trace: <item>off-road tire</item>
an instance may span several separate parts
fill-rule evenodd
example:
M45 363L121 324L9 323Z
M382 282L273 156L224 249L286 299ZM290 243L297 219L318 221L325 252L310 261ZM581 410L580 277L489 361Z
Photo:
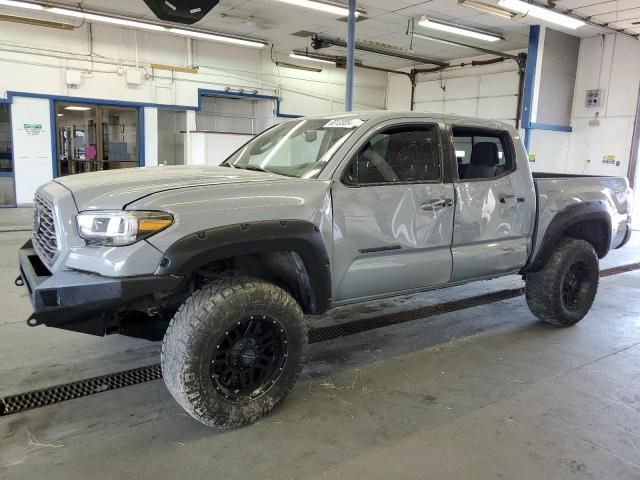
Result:
M533 273L528 273L526 277L526 298L530 311L542 321L560 327L569 327L583 319L590 309L597 293L599 278L599 268L598 257L592 245L586 241L565 237L558 244L554 252L540 271ZM572 273L577 267L580 271L582 280L578 283L576 299L573 303L567 301L562 288L569 288L564 284L571 285L576 275Z
M170 323L163 341L161 357L163 377L168 389L176 401L195 419L206 425L223 429L239 427L254 422L271 410L286 397L294 385L300 371L307 341L307 332L301 308L293 297L280 287L259 279L248 277L219 280L193 293L178 310ZM286 355L278 378L257 397L242 400L225 398L216 385L211 374L212 355L220 338L243 319L256 315L276 319L286 339Z

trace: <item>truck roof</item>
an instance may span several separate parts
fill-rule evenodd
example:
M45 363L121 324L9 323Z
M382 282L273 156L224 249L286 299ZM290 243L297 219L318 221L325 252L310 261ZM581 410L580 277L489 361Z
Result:
M481 125L511 127L511 126L499 120L473 117L451 114L432 112L405 111L401 110L363 110L344 113L338 113L315 115L305 116L305 118L318 119L342 119L357 118L365 120L369 120L374 119L382 121L389 119L412 117L417 118L433 118L449 120L464 121Z

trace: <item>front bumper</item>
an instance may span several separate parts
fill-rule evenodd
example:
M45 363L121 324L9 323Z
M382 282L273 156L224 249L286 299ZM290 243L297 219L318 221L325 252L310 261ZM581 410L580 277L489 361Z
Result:
M163 292L170 292L178 289L183 281L183 277L149 275L145 276L114 278L72 270L62 270L52 274L36 253L30 240L19 251L20 275L29 292L34 310L28 321L30 326L43 325L97 335L104 335L113 324L113 317L131 301Z

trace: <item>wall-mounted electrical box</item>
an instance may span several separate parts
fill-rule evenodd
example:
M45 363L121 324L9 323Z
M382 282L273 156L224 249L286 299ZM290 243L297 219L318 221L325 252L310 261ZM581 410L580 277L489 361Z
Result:
M591 89L587 90L585 100L585 107L589 108L592 107L600 107L603 105L604 95L604 89Z
M78 70L66 70L66 82L68 86L72 88L76 88L81 85L82 81L82 72Z
M141 85L143 82L143 71L140 69L130 69L126 71L126 80L127 84L134 85Z

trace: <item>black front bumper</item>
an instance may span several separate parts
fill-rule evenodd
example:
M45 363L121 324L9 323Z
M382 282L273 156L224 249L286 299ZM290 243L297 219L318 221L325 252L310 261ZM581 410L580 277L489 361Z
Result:
M20 276L29 292L34 311L28 320L29 326L44 325L97 335L104 335L113 325L114 318L129 303L139 298L152 297L154 294L178 290L183 282L183 277L173 276L158 276L154 275L122 278L113 278L72 270L63 270L52 274L33 249L32 242L28 241L19 251Z

